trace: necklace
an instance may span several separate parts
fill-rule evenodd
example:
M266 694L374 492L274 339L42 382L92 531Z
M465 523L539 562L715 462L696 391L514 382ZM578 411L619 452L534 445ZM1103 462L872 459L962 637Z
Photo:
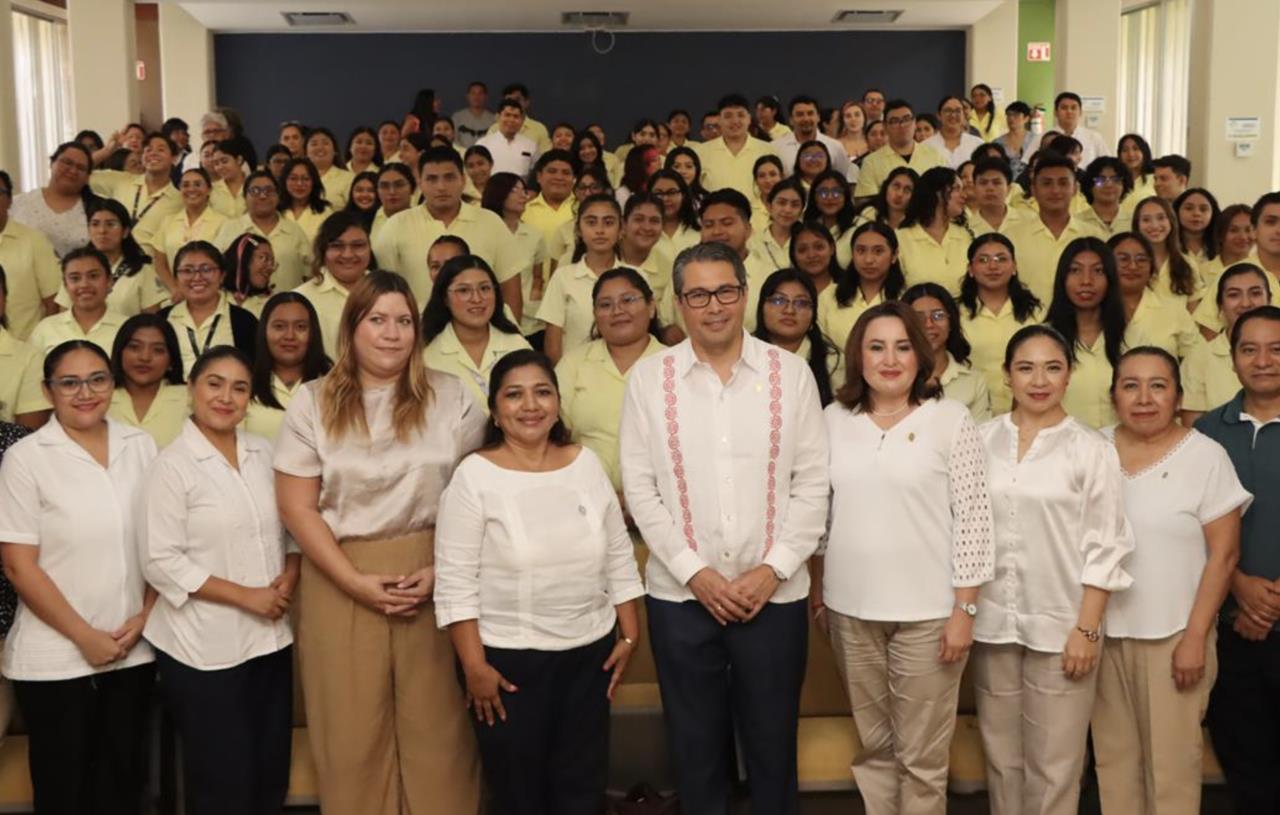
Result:
M906 411L912 405L908 400L903 406L896 410L888 412L870 411L871 415L879 417L890 417L898 415Z

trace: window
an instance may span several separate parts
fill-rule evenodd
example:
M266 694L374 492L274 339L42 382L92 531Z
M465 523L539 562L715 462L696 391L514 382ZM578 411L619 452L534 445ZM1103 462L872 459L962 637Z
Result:
M1122 77L1119 106L1123 131L1144 134L1156 156L1172 153L1185 154L1187 138L1191 11L1191 0L1157 0L1151 4L1126 11L1121 17L1121 65Z
M67 24L15 10L13 14L13 26L20 160L20 182L15 181L24 191L41 186L47 181L49 156L59 144L72 138L73 116Z

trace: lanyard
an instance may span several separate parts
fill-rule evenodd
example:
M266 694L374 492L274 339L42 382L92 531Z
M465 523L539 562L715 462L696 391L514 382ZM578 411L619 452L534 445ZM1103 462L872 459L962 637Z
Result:
M219 324L222 314L218 313L214 317L209 330L206 336L203 348L198 345L195 330L189 327L185 328L191 349L196 359L209 349Z
M160 199L162 195L150 200L139 214L138 207L143 186L139 185L135 191L135 195L132 207L132 216L134 227L141 220Z

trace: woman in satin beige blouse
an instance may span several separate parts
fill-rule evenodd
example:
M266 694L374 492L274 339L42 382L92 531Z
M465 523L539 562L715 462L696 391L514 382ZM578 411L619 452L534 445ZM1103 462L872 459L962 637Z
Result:
M433 547L438 500L458 461L481 443L485 413L455 377L427 370L422 364L419 307L401 275L372 271L352 289L340 320L339 356L328 376L304 384L289 404L275 452L277 498L282 519L304 554L297 642L312 753L315 759L322 811L330 815L404 815L430 812L475 815L480 807L479 763L447 633L435 629L432 593L435 577Z

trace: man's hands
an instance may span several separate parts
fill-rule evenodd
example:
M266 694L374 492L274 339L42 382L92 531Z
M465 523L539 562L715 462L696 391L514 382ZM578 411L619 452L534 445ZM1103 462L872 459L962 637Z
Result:
M734 622L749 622L760 612L781 583L770 566L762 564L730 581L711 567L703 568L690 579L688 586L700 603L722 626Z

